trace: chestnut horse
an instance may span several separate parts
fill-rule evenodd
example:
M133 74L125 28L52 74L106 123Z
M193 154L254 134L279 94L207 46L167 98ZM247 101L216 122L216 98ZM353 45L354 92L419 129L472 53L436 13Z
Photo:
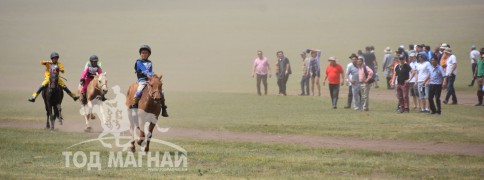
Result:
M92 112L94 106L99 105L101 114L104 115L101 98L102 97L108 92L107 81L106 72L105 72L101 74L96 73L95 77L90 82L86 90L86 94L87 104L85 105L82 103L83 99L80 100L81 104L81 107L84 111L84 116L86 124L85 132L91 132L92 128L89 121L90 119L92 120L96 118ZM79 86L79 94L80 92L83 86ZM105 121L105 120L104 116L101 120L101 121ZM106 122L101 122L104 123Z
M138 104L138 109L129 109L134 101L134 96L137 90L138 84L136 83L131 84L126 95L126 105L128 108L128 115L130 122L130 130L132 138L131 141L131 151L135 153L135 136L138 137L137 144L144 148L145 153L149 151L150 138L152 137L152 133L162 109L162 102L164 105L164 97L162 93L162 76L154 74L148 81L144 89L143 89L141 97ZM144 128L146 123L149 123L148 127ZM139 136L137 136L137 132L139 129ZM145 134L146 130L149 132ZM147 137L145 140L145 136Z

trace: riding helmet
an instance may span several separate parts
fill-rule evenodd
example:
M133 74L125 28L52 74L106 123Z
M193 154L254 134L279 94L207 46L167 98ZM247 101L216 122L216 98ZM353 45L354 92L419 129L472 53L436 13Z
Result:
M54 59L52 58L57 57L58 59L59 55L57 52L52 52L50 56L50 59Z
M98 62L98 57L96 55L92 55L91 57L90 55L90 61L93 62Z
M140 54L142 50L147 50L151 55L151 48L147 45L142 45L139 50L139 52Z

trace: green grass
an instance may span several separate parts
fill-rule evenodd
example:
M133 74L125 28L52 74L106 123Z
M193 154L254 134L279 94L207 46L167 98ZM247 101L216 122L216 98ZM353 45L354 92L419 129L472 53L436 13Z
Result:
M332 149L324 148L312 148L289 144L269 144L178 139L163 139L181 146L188 151L188 171L180 172L150 172L146 167L140 168L107 168L108 149L102 148L98 142L86 143L70 151L96 151L101 152L101 162L103 166L101 171L93 170L89 171L85 168L77 168L72 165L68 168L65 167L65 159L61 152L66 151L66 147L78 142L93 138L93 135L80 133L70 133L54 131L0 128L0 179L22 178L47 179L68 177L75 178L125 178L129 177L144 178L192 178L199 177L211 179L230 178L268 178L272 179L315 178L335 178L340 179L355 178L390 179L396 178L413 179L449 179L482 178L484 174L484 157L480 157L453 155L422 155L410 153L399 153L377 152L362 150ZM155 144L150 148L154 151L170 151L170 148Z
M223 93L184 93L167 92L166 94L170 117L161 119L158 123L162 126L215 130L220 131L235 131L310 135L321 136L354 137L372 139L382 139L420 141L455 142L470 143L484 143L484 119L478 115L482 112L482 107L466 106L457 106L443 105L443 115L435 116L414 112L402 114L394 112L396 101L370 100L370 112L356 112L352 110L342 108L347 98L340 99L339 108L335 110L331 109L329 97L267 96L260 97L253 94ZM26 101L15 101L16 98L20 99L20 95L12 93L0 93L2 97L12 102L0 110L3 115L0 120L16 120L21 121L26 120L44 122L44 112L41 100L34 105ZM80 105L67 98L63 106L66 123L70 121L83 121L82 117L78 114ZM22 106L30 106L31 108L23 109Z

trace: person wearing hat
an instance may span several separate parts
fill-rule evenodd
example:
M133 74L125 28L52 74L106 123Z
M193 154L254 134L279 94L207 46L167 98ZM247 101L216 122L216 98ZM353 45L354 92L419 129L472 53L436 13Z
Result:
M53 70L52 67L58 67L60 72L64 74L65 70L63 65L59 60L59 54L56 52L52 52L50 56L51 61L46 61L42 60L40 63L46 68L44 75L44 80L41 85L37 91L33 93L32 97L27 100L34 103L35 101L38 96L46 87L49 83L50 75L51 71ZM78 101L76 100L80 98L76 94L71 92L67 87L61 78L58 79L59 86L67 93L72 97L74 101Z
M329 82L329 86L330 96L332 101L332 105L333 109L337 109L337 103L339 94L340 84L342 85L340 86L344 85L344 72L342 68L338 63L337 65L337 61L336 57L332 56L328 60L330 64L327 66L326 71L326 75L323 81L323 86L325 86L327 79ZM341 81L340 79L341 76Z
M393 53L390 47L386 47L384 51L385 54L383 58L383 65L382 67L383 71L385 74L387 82L387 89L392 89L391 84L390 86L390 81L392 77L393 71L394 65L393 67L394 59Z
M138 85L137 90L134 96L134 100L133 104L131 104L130 108L138 108L138 104L141 97L142 93L143 90L150 78L154 75L153 70L152 62L148 59L150 56L152 51L151 50L150 46L146 45L142 45L139 49L140 59L137 59L135 65L134 69L137 76L138 81ZM164 94L165 93L161 92L161 106L162 110L161 115L164 117L168 117L167 108L165 101Z
M472 73L472 78L471 83L467 86L471 87L473 86L476 78L476 76L474 76L477 67L477 63L480 59L480 52L476 50L476 46L474 45L471 46L470 57Z
M446 61L446 67L447 85L447 94L444 101L443 102L444 104L448 104L449 98L452 97L452 103L450 104L457 104L457 97L455 92L454 83L456 78L457 66L457 59L455 55L454 56L451 48L446 48L444 52L448 57L448 59Z
M86 106L87 102L86 91L89 84L92 80L96 74L102 74L103 71L102 71L101 67L97 64L99 60L99 59L96 55L92 55L89 59L90 62L88 67L85 68L81 76L80 83L82 87L81 91L82 97L82 104ZM106 98L102 98L103 102L105 99Z
M403 55L400 55L395 59L399 60L399 64L395 67L395 72L394 76L393 81L391 84L393 87L395 83L396 84L397 94L399 105L399 112L401 113L406 112L404 111L409 112L409 77L411 71L411 67L407 64L405 59Z
M353 96L353 84L351 83L351 79L352 79L354 74L350 73L351 71L351 69L356 69L352 72L358 72L356 68L356 61L358 60L358 56L354 53L350 55L349 58L352 62L349 63L346 68L346 72L345 70L347 85L349 90L348 92L348 96L347 105L343 108L347 109L351 108L352 101L354 97ZM354 75L357 76L357 74Z
M444 43L443 43L440 48L441 54L440 58L439 60L440 64L444 70L445 72L446 70L447 63L446 62L448 58L448 54L444 53L445 49L450 48L450 46L448 44Z

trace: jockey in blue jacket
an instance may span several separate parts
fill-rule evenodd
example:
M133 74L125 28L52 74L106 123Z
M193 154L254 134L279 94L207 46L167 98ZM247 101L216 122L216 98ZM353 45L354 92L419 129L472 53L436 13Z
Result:
M139 50L139 52L141 57L142 58L137 60L135 66L135 70L137 75L138 83L138 87L136 93L135 92L134 102L131 106L131 108L138 108L138 103L141 97L143 89L145 88L147 82L153 75L153 67L152 63L148 58L151 54L151 48L147 45L142 45ZM168 117L167 110L166 112L167 107L165 104L164 92L161 93L162 117Z

